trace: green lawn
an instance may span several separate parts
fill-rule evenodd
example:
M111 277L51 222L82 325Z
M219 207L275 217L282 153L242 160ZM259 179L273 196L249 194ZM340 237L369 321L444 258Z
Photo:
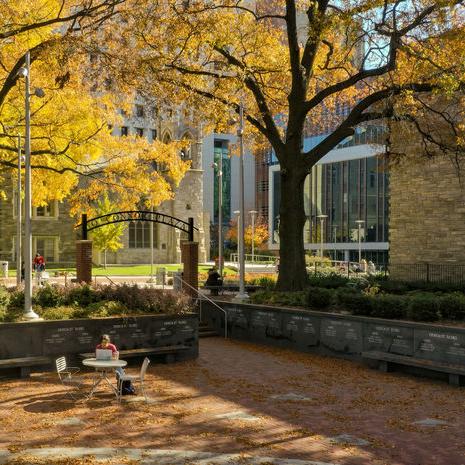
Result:
M92 276L149 276L151 268L150 265L113 265L106 268L100 267L93 267L92 272ZM165 268L167 272L170 271L178 271L178 269L182 269L182 265L178 264L154 264L153 269L154 276L156 273L157 268ZM52 276L56 271L63 272L75 273L75 268L47 268L47 270ZM201 264L199 267L199 272L207 272L210 268L210 266ZM224 268L224 274L228 275L236 274L237 272L229 268ZM16 277L16 270L9 270L9 277Z

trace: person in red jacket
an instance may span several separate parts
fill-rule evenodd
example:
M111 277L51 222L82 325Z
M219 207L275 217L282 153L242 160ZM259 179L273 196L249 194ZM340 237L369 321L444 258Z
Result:
M33 270L35 271L36 281L37 279L37 284L39 287L42 283L42 273L45 269L45 262L44 257L39 254L41 253L36 253L36 255L33 261Z

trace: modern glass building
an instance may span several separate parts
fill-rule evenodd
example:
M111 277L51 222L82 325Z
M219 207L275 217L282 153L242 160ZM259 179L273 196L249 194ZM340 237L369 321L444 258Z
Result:
M377 133L372 133L368 145L366 136L358 138L358 146L357 140L347 141L326 155L312 170L305 183L305 204L307 219L304 232L305 248L318 254L323 243L324 254L335 260L347 260L358 261L359 247L362 252L362 257L377 264L388 263L388 223L389 213L388 209L389 177L386 169L384 145L378 144ZM280 170L279 165L270 166L270 248L279 248L278 228L279 224ZM319 141L309 137L305 144L307 149Z

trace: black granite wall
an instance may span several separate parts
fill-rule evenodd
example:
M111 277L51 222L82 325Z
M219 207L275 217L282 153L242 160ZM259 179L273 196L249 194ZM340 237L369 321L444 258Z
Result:
M452 364L465 364L465 328L454 327L335 314L313 311L269 307L260 305L242 304L224 302L219 304L228 312L228 337L284 347L306 352L313 352L360 360L362 352L374 350ZM224 334L224 314L205 300L202 304L202 319L210 323L220 334Z
M99 341L101 334L109 334L119 350L149 347L158 347L182 344L191 348L182 352L182 358L190 359L198 357L198 314L186 314L184 315L156 315L121 318L106 318L15 323L0 324L0 359L43 355L53 357L64 355L73 357L80 353L93 352Z

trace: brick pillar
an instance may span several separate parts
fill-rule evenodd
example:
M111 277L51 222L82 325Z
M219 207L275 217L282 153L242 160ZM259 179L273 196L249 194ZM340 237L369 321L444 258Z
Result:
M76 262L77 280L79 283L84 282L90 284L92 280L92 240L77 240L76 243Z
M198 289L198 242L194 242L183 241L181 244L181 249L182 261L184 266L183 277L183 281L184 281L191 286L196 290ZM197 292L192 289L183 283L183 290L188 294L193 296L197 296Z

